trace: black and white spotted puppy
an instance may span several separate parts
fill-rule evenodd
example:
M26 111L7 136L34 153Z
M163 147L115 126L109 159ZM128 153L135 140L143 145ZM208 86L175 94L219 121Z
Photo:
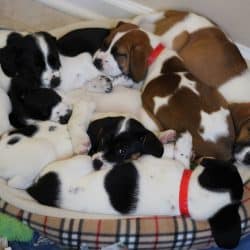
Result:
M206 159L192 172L185 170L185 166L177 161L166 158L160 158L150 155L143 156L133 161L127 161L120 163L110 164L106 162L104 167L98 171L93 171L93 167L94 163L89 156L84 155L75 157L62 161L58 161L48 165L41 173L37 181L27 191L36 200L45 205L58 207L82 212L108 214L151 215L153 214L174 216L179 215L183 212L183 206L188 209L188 213L192 218L200 220L209 220L212 232L217 244L221 247L232 248L237 245L241 234L241 224L238 209L243 193L243 187L241 178L236 169L231 163L220 161L213 159ZM188 186L183 185L188 180Z

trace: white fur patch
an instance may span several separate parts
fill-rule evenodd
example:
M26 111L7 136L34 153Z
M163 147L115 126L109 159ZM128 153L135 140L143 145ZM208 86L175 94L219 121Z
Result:
M48 62L48 58L49 50L47 43L44 38L43 36L39 35L35 35L35 36L37 43L41 50L43 55L45 64L45 68L41 76L41 81L45 88L46 87L50 87L51 79L54 77L59 77L60 75L60 74L59 70L53 70L50 66Z
M155 29L155 22L156 22L161 19L164 18L165 14L166 13L162 11L162 12L153 13L151 14L147 13L146 15L141 15L134 18L132 22L137 25L143 29L144 29L150 32L154 33Z
M179 84L179 88L185 87L189 89L197 95L200 95L196 88L196 81L192 81L185 77L185 75L183 75L187 72L183 73L178 73L179 76L181 76L181 82Z
M125 118L127 119L122 120L120 124L119 123L120 128L119 126L119 132L118 130L117 134L120 134L126 131L127 130L129 118Z
M187 15L182 21L178 22L164 34L162 36L162 42L164 42L168 48L173 48L173 42L176 37L183 32L186 31L189 33L192 33L200 29L212 27L214 27L214 24L212 23L207 19L206 18L193 13L191 13Z
M11 104L8 95L0 88L0 123L0 136L7 131L11 129L12 125L11 127L9 120L9 115L11 111Z
M229 112L228 110L221 107L220 110L210 113L210 114L202 110L201 113L201 119L200 128L204 130L200 134L201 136L204 140L209 141L216 142L218 138L222 137L227 136L229 135L229 131L228 127L227 118L229 116Z
M154 114L156 114L158 112L159 108L160 108L165 105L168 105L169 99L174 95L169 95L165 97L159 97L157 96L153 97L154 105Z
M226 82L218 88L218 90L230 104L235 102L237 103L246 102L250 102L250 71L248 68L245 72L238 76L233 78Z

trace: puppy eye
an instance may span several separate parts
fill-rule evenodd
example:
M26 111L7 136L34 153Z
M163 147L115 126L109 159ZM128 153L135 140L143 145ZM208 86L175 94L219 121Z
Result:
M141 136L140 138L139 136L139 141L143 142L145 138L145 136Z
M124 149L119 149L118 152L118 154L124 158L126 155L126 150Z

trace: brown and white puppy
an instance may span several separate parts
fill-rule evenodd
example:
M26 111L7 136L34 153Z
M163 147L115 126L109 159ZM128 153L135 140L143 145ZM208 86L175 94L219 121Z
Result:
M230 40L218 26L205 17L189 12L183 11L170 10L163 12L159 12L135 18L134 23L160 36L163 43L169 48L176 50L183 59L187 69L203 82L210 86L216 87L219 91L231 105L230 107L234 120L237 136L237 143L243 144L250 143L250 131L248 131L250 115L250 73L246 63L235 44Z
M247 64L236 46L218 26L207 18L191 12L172 10L166 10L168 11L153 13L152 15L142 16L135 19L135 21L140 27L148 29L150 24L150 31L161 37L161 40L167 48L175 50L180 55L189 71L204 83L217 88L225 84L230 79L244 72L247 68Z
M234 132L233 123L227 105L227 103L215 88L210 87L196 79L185 67L183 62L173 50L163 49L153 63L149 67L148 62L148 58L154 54L160 41L158 37L139 29L134 25L124 23L120 23L105 40L105 47L106 59L102 58L102 63L105 73L109 73L108 68L111 64L113 72L120 70L128 75L132 75L137 81L141 81L146 77L142 94L142 103L147 115L160 130L173 129L179 132L187 130L192 134L194 151L197 157L208 156L226 160L231 159L232 147L234 140ZM145 126L144 117L140 117ZM122 60L119 58L122 53ZM97 52L96 59L99 56Z

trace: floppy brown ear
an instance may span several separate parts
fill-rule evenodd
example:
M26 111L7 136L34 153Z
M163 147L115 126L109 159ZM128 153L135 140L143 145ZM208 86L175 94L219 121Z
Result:
M138 44L140 45L133 46L130 51L130 53L129 72L130 76L134 82L139 82L143 80L144 80L145 77L148 69L148 63L149 51L144 45Z

